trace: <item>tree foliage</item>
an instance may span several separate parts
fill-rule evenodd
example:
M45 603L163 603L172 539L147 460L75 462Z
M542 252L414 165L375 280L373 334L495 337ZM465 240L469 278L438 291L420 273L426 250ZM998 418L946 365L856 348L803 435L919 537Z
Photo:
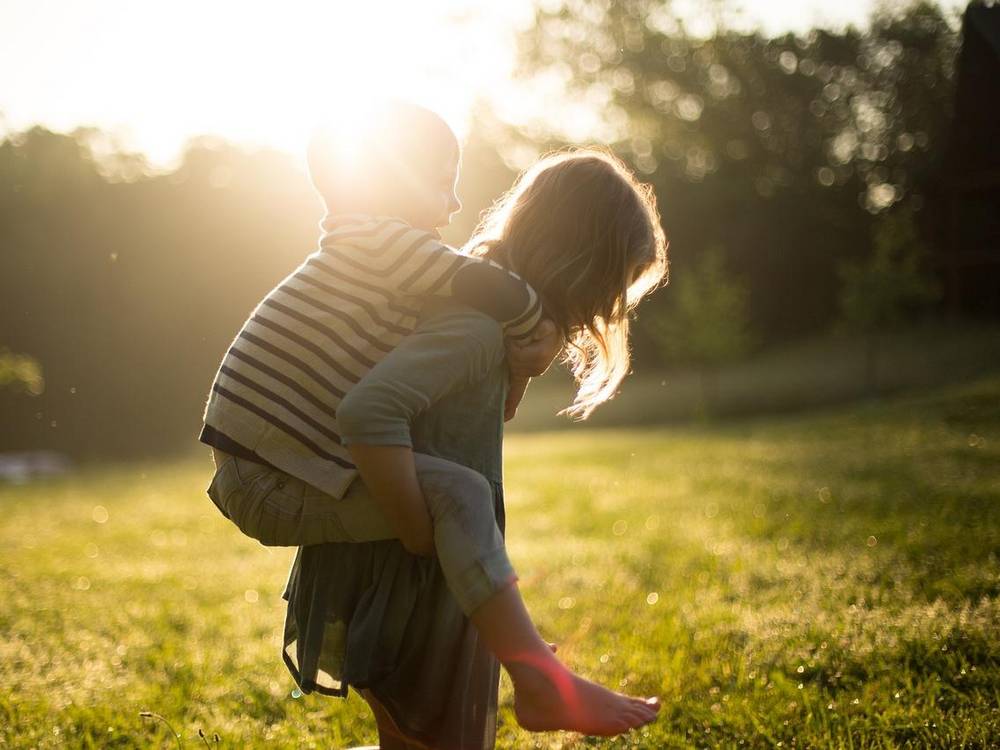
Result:
M843 327L848 331L866 334L887 330L900 324L908 307L929 302L936 298L937 288L924 269L925 250L916 233L911 213L904 211L898 211L883 217L875 224L873 250L867 260L844 262L839 270L842 283L840 302Z
M152 173L141 156L121 151L104 133L86 128L64 136L38 127L0 141L0 341L13 352L25 352L45 367L44 387L24 358L0 359L0 375L10 386L0 388L0 450L42 448L63 450L79 458L152 455L195 445L204 404L213 376L236 331L263 295L316 249L322 208L304 173L289 156L268 151L248 152L211 138L192 140L175 169ZM510 185L514 177L489 143L476 136L464 152L462 195L467 207L447 237L457 245L470 235L479 211Z
M40 395L44 390L44 381L39 363L33 358L27 355L14 353L0 346L0 390L7 389L35 396Z
M693 268L673 283L671 303L659 311L651 325L666 360L689 362L708 367L715 367L744 356L751 346L752 338L748 330L746 313L747 293L745 286L725 272L722 255L712 248L701 254Z
M747 309L748 296L745 284L726 272L724 258L717 248L710 248L700 254L694 266L674 282L669 304L655 311L647 326L658 343L662 358L669 365L680 363L695 365L698 371L700 388L699 401L695 406L695 413L706 418L715 408L715 379L718 368L745 355L752 346L753 338L748 328Z
M456 244L468 237L479 211L509 187L514 174L503 164L562 143L590 112L591 134L611 143L657 190L671 244L672 285L643 311L636 328L636 367L661 359L662 339L652 322L687 308L687 333L701 331L684 356L708 363L746 349L746 329L764 344L827 328L840 312L842 268L872 259L875 217L901 203L912 212L914 232L932 251L939 245L936 164L948 127L956 35L952 23L933 5L921 4L876 18L870 31L817 32L769 39L756 32L732 30L723 23L713 35L696 37L671 13L669 4L650 0L544 2L534 27L523 33L521 58L525 73L554 85L549 119L514 130L479 111L464 155L461 191L466 207L448 238ZM314 249L321 209L302 171L286 156L266 151L248 153L212 139L193 140L176 169L152 173L141 156L123 151L107 135L89 128L65 136L36 128L0 140L0 341L13 352L25 352L45 367L44 391L33 398L0 387L0 450L45 447L65 450L81 457L150 454L194 443L210 379L234 333L261 296ZM704 289L698 299L686 297L685 278Z
M113 157L111 166L95 151L93 131L62 135L36 128L0 142L0 299L3 303L0 338L13 352L28 352L45 367L45 391L31 400L5 389L0 395L0 449L54 447L82 456L152 454L194 442L210 380L230 340L258 299L315 247L320 208L306 180L287 157L267 152L248 154L214 141L193 142L175 171L124 179L118 170L126 156Z
M936 164L949 130L957 25L934 4L919 3L874 17L870 30L814 31L768 39L758 32L731 30L727 3L714 3L717 31L707 36L692 35L667 3L656 0L567 0L543 4L521 44L522 69L526 76L555 78L569 101L598 113L591 137L606 140L656 186L671 244L675 278L682 278L704 247L721 247L729 267L748 282L750 318L767 341L823 329L837 316L839 262L868 255L873 216L902 201L920 210L920 231L932 239L943 221L934 195L940 190ZM543 131L556 141L574 133L561 119L529 123L523 132L534 139Z
M880 217L874 227L872 252L868 258L857 261L844 261L839 269L842 285L839 302L841 311L840 327L849 333L859 335L863 344L863 377L866 389L873 395L878 389L879 352L882 334L899 325L905 318L905 314L936 299L938 288L925 271L926 252L915 230L912 213L903 209Z

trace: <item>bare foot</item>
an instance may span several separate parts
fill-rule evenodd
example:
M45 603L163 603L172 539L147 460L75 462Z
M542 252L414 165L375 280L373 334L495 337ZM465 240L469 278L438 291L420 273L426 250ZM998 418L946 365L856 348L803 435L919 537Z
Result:
M588 735L613 736L649 723L655 719L660 708L658 698L641 699L614 692L571 672L554 657L532 666L526 664L508 665L515 687L515 714L520 725L530 731L568 730Z

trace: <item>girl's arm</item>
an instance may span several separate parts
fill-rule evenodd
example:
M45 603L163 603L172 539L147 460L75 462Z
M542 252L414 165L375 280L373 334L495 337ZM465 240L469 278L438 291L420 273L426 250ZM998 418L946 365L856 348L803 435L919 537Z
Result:
M352 269L364 281L378 286L388 292L417 297L451 297L488 315L501 324L505 336L513 340L527 339L543 315L537 293L520 277L492 261L462 254L442 243L436 234L415 228L400 219L388 217L371 217L361 221L353 219L338 225L338 217L332 216L324 221L325 234L321 241L321 250Z
M389 521L395 535L410 553L429 557L434 555L433 526L416 473L412 448L404 446L380 445L354 443L349 446L350 455L372 499Z
M417 480L413 460L410 426L417 416L450 392L483 378L503 360L504 349L501 331L496 322L471 310L452 306L426 318L351 389L338 407L336 416L341 436L375 502L383 511L405 547L415 554L433 554L433 531L429 514Z

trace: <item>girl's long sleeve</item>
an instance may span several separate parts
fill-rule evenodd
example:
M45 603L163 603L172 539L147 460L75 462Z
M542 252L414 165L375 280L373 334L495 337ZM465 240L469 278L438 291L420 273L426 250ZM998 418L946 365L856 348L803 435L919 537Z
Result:
M415 417L450 392L483 378L504 356L503 336L499 325L489 317L460 305L447 303L439 306L355 385L344 398L337 409L336 416L344 444L360 444L412 446L410 426Z

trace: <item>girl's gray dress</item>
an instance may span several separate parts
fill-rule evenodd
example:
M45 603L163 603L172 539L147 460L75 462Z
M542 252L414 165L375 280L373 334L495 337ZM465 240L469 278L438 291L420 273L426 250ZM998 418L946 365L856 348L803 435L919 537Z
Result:
M478 635L450 592L436 560L410 555L396 539L375 542L335 543L299 547L284 595L288 602L284 640L284 660L303 691L345 697L349 686L370 689L406 734L441 749L492 749L495 743L499 663L480 643ZM372 404L373 420L398 421L398 414L420 412L411 425L412 448L470 467L484 475L493 487L496 522L503 533L502 454L503 406L508 384L501 330L494 320L452 302L429 307L416 330L367 375L393 387L393 404Z

